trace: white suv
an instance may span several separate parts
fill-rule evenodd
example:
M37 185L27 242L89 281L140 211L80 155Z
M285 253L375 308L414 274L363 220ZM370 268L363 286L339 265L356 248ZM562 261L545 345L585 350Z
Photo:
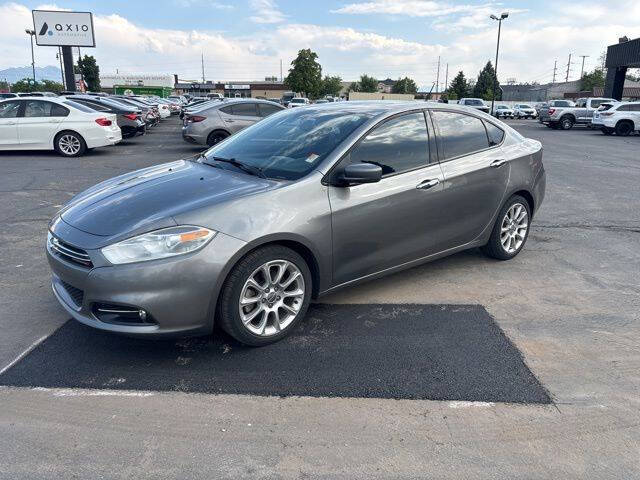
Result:
M592 125L595 129L599 127L605 135L610 135L614 133L619 136L627 136L636 131L640 130L640 102L625 102L627 103L604 104L595 112L592 121Z

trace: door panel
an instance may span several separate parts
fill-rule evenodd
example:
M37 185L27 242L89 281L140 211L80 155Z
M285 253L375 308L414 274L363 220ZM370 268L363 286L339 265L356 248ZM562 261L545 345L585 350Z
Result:
M441 234L446 204L442 195L444 177L438 163L418 170L385 178L378 183L366 184L346 188L329 187L329 197L332 213L334 256L334 286L443 250L446 243ZM428 189L417 189L425 180L438 180L438 184Z
M443 196L447 214L446 224L442 226L442 235L454 246L460 246L475 240L489 225L495 213L501 205L509 180L510 167L507 154L502 147L496 146L489 148L488 136L483 142L483 135L487 135L484 123L476 117L450 112L433 112L433 117L438 129L440 158L444 160L441 164L444 176ZM491 140L495 140L494 132ZM484 150L479 149L484 145Z
M420 111L395 116L381 123L356 144L344 158L336 169L338 173L349 163L372 163L381 167L384 175L380 182L343 187L330 186L328 191L332 214L332 223L334 267L333 283L337 285L435 253L442 249L443 241L440 232L444 207L441 194L444 177L438 163L430 164L429 139L424 113Z
M19 142L17 125L20 106L20 102L16 101L8 102L0 104L0 148L8 148L17 145Z
M20 144L23 148L53 148L53 138L63 117L61 116L52 116L52 109L58 106L50 102L35 100L26 100L24 110L24 116L18 119L18 133Z

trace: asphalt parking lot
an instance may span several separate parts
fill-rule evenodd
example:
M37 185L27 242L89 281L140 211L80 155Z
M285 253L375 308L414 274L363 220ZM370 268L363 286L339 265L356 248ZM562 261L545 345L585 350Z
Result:
M508 122L524 135L543 141L548 191L524 251L511 262L495 262L472 250L325 297L311 310L309 320L287 341L258 351L238 348L224 336L156 344L97 334L70 321L52 295L43 247L47 222L71 195L119 173L195 154L201 149L182 142L176 118L141 136L77 159L64 159L48 152L0 154L0 372L0 478L129 478L133 477L230 478L541 478L640 478L640 137L609 137L583 128L556 132L530 120Z

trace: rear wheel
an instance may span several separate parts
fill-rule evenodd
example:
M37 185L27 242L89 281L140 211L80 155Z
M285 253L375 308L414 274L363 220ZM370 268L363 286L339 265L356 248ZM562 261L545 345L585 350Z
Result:
M311 298L312 284L311 273L304 259L293 250L279 245L272 245L252 251L235 266L229 275L222 290L218 311L218 320L222 328L240 342L253 346L261 346L276 342L289 334L297 323L305 316Z
M481 249L490 257L502 260L508 260L515 257L521 250L524 246L528 237L531 214L530 207L526 199L518 195L513 195L505 204L498 215L488 243Z
M560 119L559 127L564 130L569 130L573 127L574 123L573 117L569 116L565 116Z
M59 154L68 157L76 157L82 155L87 149L84 139L78 134L74 132L62 132L56 136L54 140L54 148Z
M209 134L207 140L207 142L208 146L212 146L218 143L228 137L229 135L227 132L218 130L219 131L214 131Z
M615 131L617 136L627 136L629 135L633 132L634 126L631 122L627 121L620 121L616 126Z

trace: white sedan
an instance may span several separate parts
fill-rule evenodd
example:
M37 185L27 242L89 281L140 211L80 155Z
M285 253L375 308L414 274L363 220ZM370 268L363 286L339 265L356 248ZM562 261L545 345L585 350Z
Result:
M47 97L27 98L0 100L0 150L54 150L64 156L71 157L80 156L88 149L115 144L121 141L122 133L116 122L116 115L99 112L65 98Z

